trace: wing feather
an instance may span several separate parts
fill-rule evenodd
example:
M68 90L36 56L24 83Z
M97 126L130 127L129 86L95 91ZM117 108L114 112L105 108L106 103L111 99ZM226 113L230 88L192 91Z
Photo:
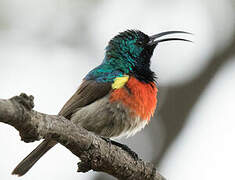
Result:
M74 112L79 108L83 107L90 104L98 99L102 98L103 97L109 93L112 88L111 87L111 83L98 83L94 80L85 80L80 86L73 96L68 100L59 113L59 115L61 115L69 119Z

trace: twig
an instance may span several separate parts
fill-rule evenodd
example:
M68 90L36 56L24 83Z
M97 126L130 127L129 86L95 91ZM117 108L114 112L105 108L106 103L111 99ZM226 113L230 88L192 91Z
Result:
M81 162L78 163L78 172L87 172L90 170L105 172L119 179L132 180L164 180L164 177L157 172L153 164L139 160L135 160L125 151L120 148L105 141L101 138L88 131L83 128L76 125L62 116L50 115L45 114L32 110L33 106L33 97L25 94L19 95L7 100L0 99L0 122L8 124L16 128L20 133L21 139L26 142L32 142L44 138L51 138L64 146L68 149L75 155L80 158Z

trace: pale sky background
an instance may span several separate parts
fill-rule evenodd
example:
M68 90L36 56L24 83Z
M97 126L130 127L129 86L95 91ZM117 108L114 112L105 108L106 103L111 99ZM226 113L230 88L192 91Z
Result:
M35 110L49 114L57 114L62 106L75 91L88 71L97 65L102 61L105 47L110 39L119 32L129 29L138 29L150 35L169 30L182 30L194 33L193 37L184 34L178 36L194 40L193 44L182 42L170 42L160 44L156 49L152 58L152 69L157 73L159 86L168 86L180 84L189 81L200 73L208 63L208 59L213 55L220 52L228 43L235 31L235 4L233 0L177 0L173 1L165 0L121 0L117 1L111 0L88 0L84 1L78 0L42 0L38 1L16 0L0 0L0 98L6 99L24 92L35 96ZM235 116L234 112L235 102L235 57L231 58L217 73L193 108L182 131L168 150L158 168L164 176L171 180L182 180L235 179L234 169L235 135ZM0 138L1 142L0 155L0 179L9 180L40 180L65 179L72 180L79 179L88 180L95 179L99 173L90 172L84 174L76 172L76 164L80 160L62 146L58 144L24 176L20 178L10 175L13 169L39 142L27 144L21 141L17 131L11 127L0 123ZM158 151L150 140L153 130L158 138L158 149L164 142L164 128L161 124L161 114L157 113L148 127L134 137L121 141L126 143L144 159L150 161L155 157ZM159 108L164 100L165 92L161 92L163 96L159 96Z

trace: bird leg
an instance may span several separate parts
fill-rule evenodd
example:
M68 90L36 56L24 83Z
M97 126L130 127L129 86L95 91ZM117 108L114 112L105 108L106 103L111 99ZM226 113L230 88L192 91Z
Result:
M130 154L133 159L137 161L138 160L139 160L138 154L136 153L127 146L127 145L119 143L120 142L117 142L105 137L101 137L102 139L109 143L119 147L123 150Z

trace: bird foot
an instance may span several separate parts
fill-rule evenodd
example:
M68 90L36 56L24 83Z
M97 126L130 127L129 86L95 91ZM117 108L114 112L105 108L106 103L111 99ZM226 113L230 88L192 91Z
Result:
M112 140L108 138L102 137L101 136L102 139L109 143L119 147L123 150L130 154L132 158L136 161L139 160L138 154L136 153L127 146L128 145L122 144L120 143Z

